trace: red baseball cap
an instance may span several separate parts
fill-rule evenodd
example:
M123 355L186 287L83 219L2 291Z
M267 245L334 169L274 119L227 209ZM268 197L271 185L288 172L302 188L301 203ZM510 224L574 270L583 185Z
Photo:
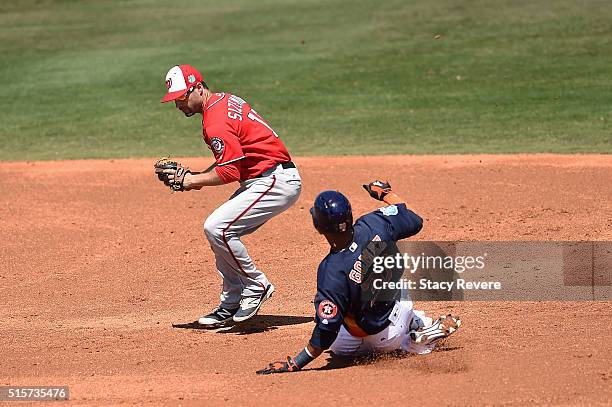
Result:
M195 68L189 65L178 65L171 68L166 75L165 83L168 90L168 93L162 98L161 103L170 102L183 95L193 86L194 86L198 83L203 81L202 76Z

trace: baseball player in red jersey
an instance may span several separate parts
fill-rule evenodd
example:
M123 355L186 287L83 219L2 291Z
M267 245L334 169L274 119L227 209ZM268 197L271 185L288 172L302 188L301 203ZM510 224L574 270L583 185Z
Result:
M201 173L185 172L181 187L185 190L198 190L203 187L237 182L241 184L228 201L215 210L204 222L204 231L215 256L217 269L223 281L220 303L212 312L201 317L197 322L208 327L219 327L231 321L240 322L254 316L262 305L274 292L274 286L269 282L264 273L255 266L240 238L255 231L268 220L284 211L296 202L301 190L301 178L285 146L276 133L250 105L238 96L227 93L212 93L196 69L188 65L179 65L171 68L166 75L167 92L161 103L174 101L176 107L188 117L198 114L202 114L203 140L213 152L216 161L212 167ZM174 170L165 170L171 183L175 175Z

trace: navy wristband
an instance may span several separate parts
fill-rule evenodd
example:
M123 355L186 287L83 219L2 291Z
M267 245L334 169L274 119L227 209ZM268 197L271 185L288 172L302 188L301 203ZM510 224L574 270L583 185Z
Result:
M298 355L293 358L294 363L301 369L307 365L309 363L315 359L308 352L306 348L304 348Z

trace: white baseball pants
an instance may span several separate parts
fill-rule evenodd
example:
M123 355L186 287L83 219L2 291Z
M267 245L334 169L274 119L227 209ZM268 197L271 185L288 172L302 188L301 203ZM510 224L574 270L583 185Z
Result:
M426 327L433 323L431 318L425 316L424 312L414 310L412 301L406 300L402 300L397 302L390 318L391 322L387 328L377 334L364 337L356 337L352 335L342 326L336 339L330 349L335 355L342 356L358 356L373 353L386 353L398 350L419 354L431 353L436 344L425 345L412 343L409 335L410 329L410 324L413 318L420 318Z
M222 292L220 296L222 306L232 309L238 307L242 295L252 295L261 293L269 283L264 273L255 266L240 238L255 231L268 220L286 210L297 201L301 190L301 179L297 168L285 169L280 165L264 172L261 177L242 182L229 200L214 211L204 222L204 231L215 256L217 269L223 279Z

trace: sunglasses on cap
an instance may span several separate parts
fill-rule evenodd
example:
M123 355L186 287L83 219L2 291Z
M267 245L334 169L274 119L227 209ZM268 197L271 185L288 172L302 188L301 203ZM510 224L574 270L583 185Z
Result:
M179 101L183 101L187 100L190 94L191 93L192 93L195 88L196 87L191 87L185 94L181 96L176 98L175 100Z

